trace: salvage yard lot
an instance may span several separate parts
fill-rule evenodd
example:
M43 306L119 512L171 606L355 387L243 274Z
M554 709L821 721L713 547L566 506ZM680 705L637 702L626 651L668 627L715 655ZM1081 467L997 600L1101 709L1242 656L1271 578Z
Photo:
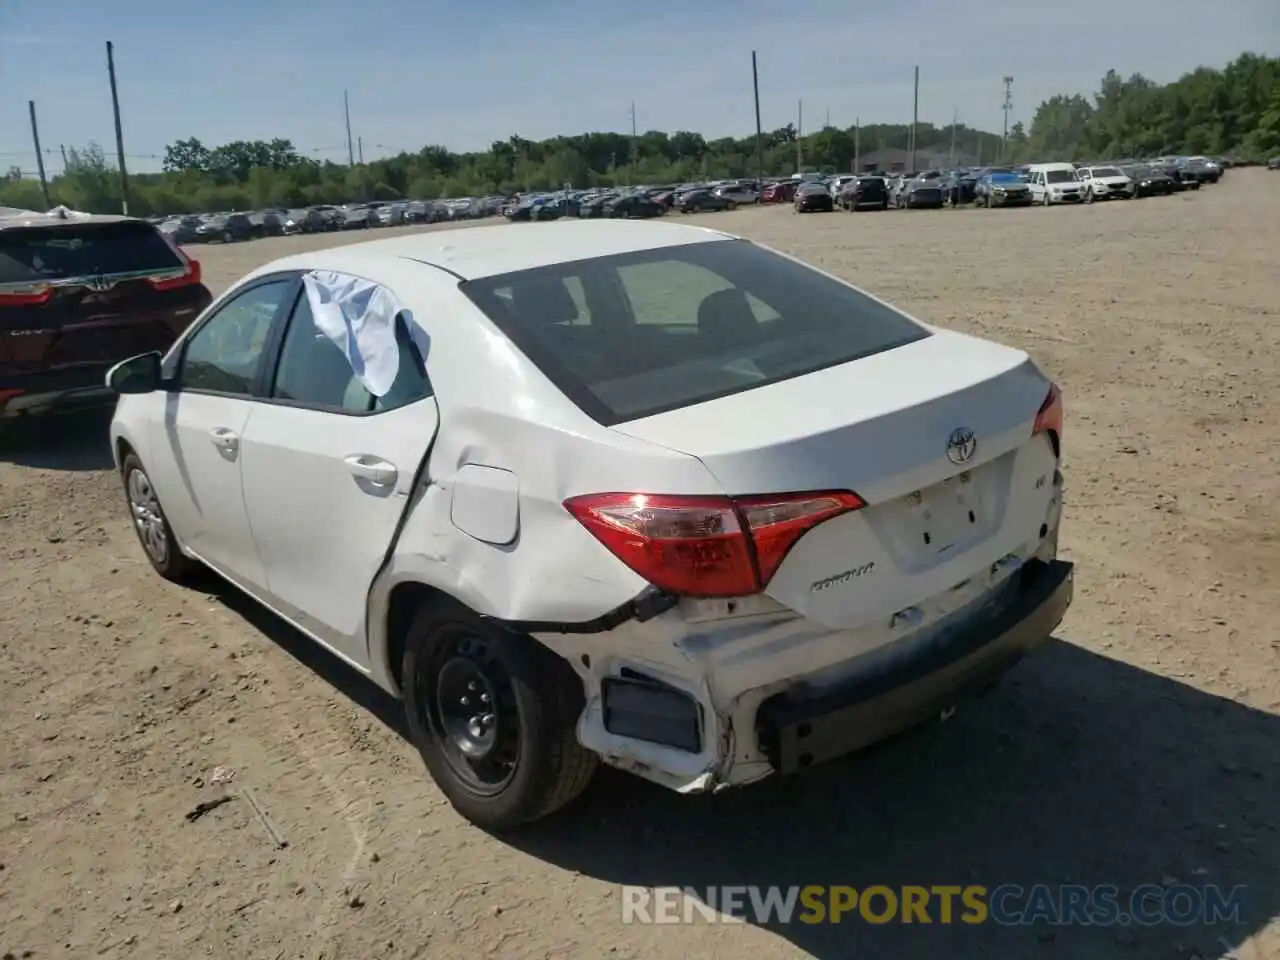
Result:
M1077 600L1052 645L946 724L803 776L716 797L680 798L619 774L607 775L565 814L503 843L468 827L443 800L402 735L397 707L228 587L177 588L154 577L132 535L105 448L105 418L58 425L0 452L0 953L37 957L407 958L412 957L610 958L855 956L1218 957L1236 945L1241 958L1280 956L1280 813L1280 423L1280 175L1244 169L1197 193L1082 208L796 215L787 207L688 218L763 241L850 279L932 322L1024 347L1062 384L1066 398L1064 555L1078 564ZM1145 884L1171 881L1249 886L1244 925L1226 928L870 927L856 918L839 925L624 927L618 883L704 888L714 884ZM195 249L213 291L275 256L362 237L319 235ZM183 814L229 789L209 782L218 765L236 772L231 789L248 786L288 845L279 849L242 798L188 823ZM538 224L472 228L538 231Z

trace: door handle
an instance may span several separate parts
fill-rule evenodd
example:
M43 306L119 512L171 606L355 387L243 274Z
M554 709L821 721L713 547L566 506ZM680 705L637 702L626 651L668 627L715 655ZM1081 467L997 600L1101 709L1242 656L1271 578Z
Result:
M226 428L216 428L210 431L210 437L215 446L227 451L232 452L238 448L239 438L236 433Z
M355 477L377 485L391 485L396 482L398 475L398 469L392 464L379 458L368 455L359 454L347 456L344 460L351 474Z

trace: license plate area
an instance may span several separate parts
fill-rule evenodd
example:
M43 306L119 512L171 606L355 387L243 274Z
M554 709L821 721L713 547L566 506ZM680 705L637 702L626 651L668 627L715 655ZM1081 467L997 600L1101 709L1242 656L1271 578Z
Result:
M958 552L987 533L990 527L990 512L984 496L982 478L969 470L958 475L908 495L905 499L905 520L917 543L916 549L926 556L941 560L948 554Z

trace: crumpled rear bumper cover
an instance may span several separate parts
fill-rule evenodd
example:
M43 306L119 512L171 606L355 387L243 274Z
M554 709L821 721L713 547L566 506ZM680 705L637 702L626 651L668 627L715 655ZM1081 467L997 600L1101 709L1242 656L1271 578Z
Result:
M1052 634L1063 618L1073 598L1073 563L1031 561L1016 575L1023 579L1018 595L995 616L923 648L875 675L859 676L817 697L803 698L789 692L765 700L757 714L757 732L765 755L777 773L791 774L821 762L872 745L942 713L964 697L981 691Z

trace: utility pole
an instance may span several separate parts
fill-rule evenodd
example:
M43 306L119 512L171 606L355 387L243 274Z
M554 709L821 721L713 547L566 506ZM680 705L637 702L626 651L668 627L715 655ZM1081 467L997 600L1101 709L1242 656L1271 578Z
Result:
M1013 106L1012 97L1012 86L1015 79L1011 76L1005 76L1003 80L1005 95L1003 104L1004 124L1001 146L1000 162L1005 162L1007 158L1007 145L1009 125L1009 114Z
M957 110L953 106L953 118L951 126L951 140L949 158L949 167L954 167L956 159L956 139L957 117Z
M797 150L797 174L803 173L803 106L802 101L798 101L798 109L797 132L796 144Z
M63 165L63 172L66 173L69 165L68 161L68 157L65 145L60 144L60 149Z
M107 61L113 108L115 133L118 161L122 214L128 217L128 180L124 150L122 128L114 60L114 49L112 41L106 41Z
M752 67L756 132L756 155L757 175L759 187L762 190L763 171L762 133L759 94L757 59L756 51L752 50Z
M355 160L351 130L351 126L348 91L344 89L344 107L346 131L346 136L349 158L349 166L355 166Z
M916 172L917 131L918 123L919 67L916 65L914 73L913 112L913 117L910 138L908 172Z
M824 129L829 129L831 125L830 122L830 110L828 106L825 114Z
M854 168L852 172L856 174L860 172L860 118L855 117L854 140Z
M38 171L44 204L46 211L52 207L50 199L42 151L39 137L35 101L29 99L29 110L34 149L36 154Z
M358 161L362 167L364 163L362 137L357 137Z
M630 105L631 128L630 155L630 161L629 182L634 183L636 174L637 156L637 128L636 109L634 99Z

